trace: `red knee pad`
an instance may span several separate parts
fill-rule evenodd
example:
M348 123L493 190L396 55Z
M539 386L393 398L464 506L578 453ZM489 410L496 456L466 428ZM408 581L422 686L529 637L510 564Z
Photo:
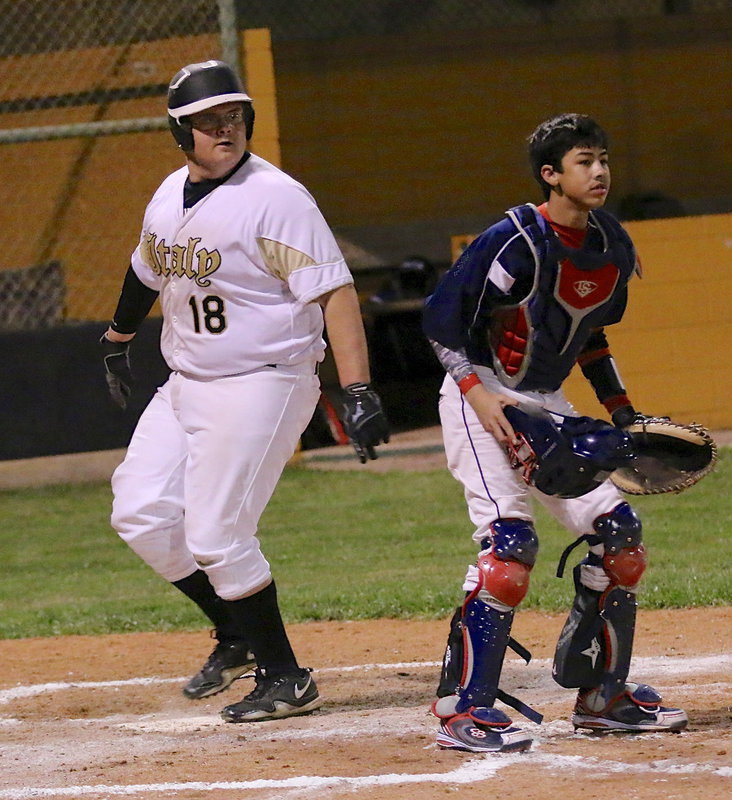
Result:
M643 543L631 548L624 548L614 555L606 554L603 559L603 568L614 584L629 588L634 587L639 581L647 566L647 555Z
M529 587L529 578L532 567L516 561L510 560L503 561L495 557L492 552L481 553L478 559L477 564L482 580L482 586L493 598L510 607L515 607L524 599Z

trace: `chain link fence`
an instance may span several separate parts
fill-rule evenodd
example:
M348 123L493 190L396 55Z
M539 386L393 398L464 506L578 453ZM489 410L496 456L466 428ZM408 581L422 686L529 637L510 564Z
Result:
M300 0L56 0L0 0L0 142L5 170L5 198L0 207L0 229L4 233L0 264L0 330L30 329L77 321L109 318L148 197L164 176L182 163L171 142L162 111L169 78L185 63L222 57L240 66L241 30L269 28L275 46L285 47L287 41L401 33L404 37L421 32L545 24L567 25L579 20L599 22L611 18L720 12L731 10L730 0L492 0Z
M36 0L2 0L0 10L4 22L0 42L0 145L6 170L6 201L0 210L0 225L5 243L0 261L0 330L36 329L65 322L109 317L129 252L135 243L145 202L163 175L181 164L167 131L164 102L170 77L185 63L219 57L238 62L234 1L188 0L181 2L138 0L61 0L55 3Z

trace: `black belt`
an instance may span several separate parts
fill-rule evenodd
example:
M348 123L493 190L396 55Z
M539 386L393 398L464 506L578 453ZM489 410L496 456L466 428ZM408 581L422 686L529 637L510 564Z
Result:
M315 362L314 373L316 375L320 374L319 373L320 362ZM272 368L277 368L278 364L267 364L264 366Z

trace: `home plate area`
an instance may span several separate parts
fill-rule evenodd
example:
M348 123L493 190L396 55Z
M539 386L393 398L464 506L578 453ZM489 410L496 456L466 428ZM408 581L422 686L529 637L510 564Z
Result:
M217 713L251 690L252 679L238 680L226 693L194 703L185 699L179 689L209 653L206 632L15 640L3 641L7 667L0 681L0 800L29 800L33 798L146 798L253 800L349 797L358 800L433 799L452 794L473 798L488 793L537 800L556 797L597 799L609 797L698 800L724 796L732 790L732 724L729 707L732 656L723 649L732 632L730 608L640 612L632 679L653 684L671 704L684 706L690 717L689 729L679 734L576 734L569 721L574 695L551 680L551 650L564 617L524 611L517 615L515 634L535 655L529 666L516 657L507 659L502 680L504 688L546 715L540 727L505 709L535 737L529 753L494 756L439 749L434 742L438 722L429 714L447 621L385 621L294 624L290 631L302 664L312 667L325 704L312 715L262 723L226 724Z

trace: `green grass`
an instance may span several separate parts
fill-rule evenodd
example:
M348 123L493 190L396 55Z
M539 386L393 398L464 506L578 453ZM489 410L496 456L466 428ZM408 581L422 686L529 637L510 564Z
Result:
M445 617L458 601L465 567L476 558L461 488L446 472L402 473L328 472L291 468L287 470L261 523L261 539L277 580L283 613L287 621L397 617ZM207 624L201 613L129 551L109 527L110 489L105 483L0 492L0 554L4 568L0 588L0 638L154 630L198 629ZM718 469L701 483L680 495L633 498L633 504L642 516L650 561L640 596L641 607L654 608L732 604L732 584L728 538L732 507L732 452L723 449ZM557 561L570 537L539 508L536 520L542 546L524 606L553 612L566 609L572 598L571 566L581 557L582 547L572 555L563 581L554 577Z

